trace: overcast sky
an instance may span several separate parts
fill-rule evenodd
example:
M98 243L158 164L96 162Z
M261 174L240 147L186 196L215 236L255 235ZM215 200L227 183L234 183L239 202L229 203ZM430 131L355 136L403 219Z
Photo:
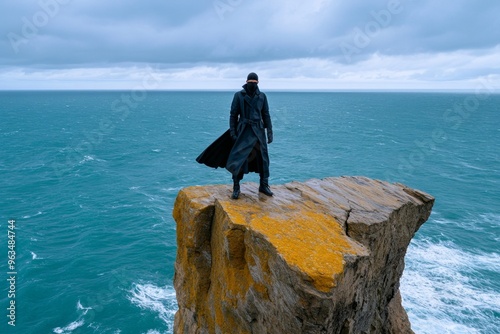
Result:
M242 84L248 72L254 71L259 74L261 88L274 89L475 89L482 84L500 88L500 1L496 0L299 0L51 0L0 0L1 19L0 24L0 89L127 89L140 86L152 89L234 89Z

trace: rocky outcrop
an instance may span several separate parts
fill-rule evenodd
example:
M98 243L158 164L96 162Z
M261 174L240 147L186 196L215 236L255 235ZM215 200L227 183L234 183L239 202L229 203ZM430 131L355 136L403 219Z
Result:
M175 318L175 333L287 333L412 333L407 315L401 304L399 281L404 268L404 256L410 240L430 214L434 199L429 195L400 184L392 184L363 177L341 177L271 186L275 197L266 197L258 194L258 185L251 183L243 184L240 199L230 200L231 186L223 185L190 187L181 190L176 200L173 214L177 224L177 238L178 248L174 281L179 308Z

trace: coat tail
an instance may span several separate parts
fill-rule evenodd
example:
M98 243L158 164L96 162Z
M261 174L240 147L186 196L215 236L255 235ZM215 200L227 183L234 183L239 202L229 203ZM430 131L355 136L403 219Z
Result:
M205 149L196 159L198 163L207 165L209 167L216 168L220 167L225 169L229 155L234 143L230 135L230 130L228 130L224 133Z

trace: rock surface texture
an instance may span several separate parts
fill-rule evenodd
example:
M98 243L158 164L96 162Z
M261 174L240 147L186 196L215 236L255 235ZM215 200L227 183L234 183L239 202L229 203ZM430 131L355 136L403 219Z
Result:
M231 187L227 185L198 186L181 189L176 200L173 213L177 226L177 239L178 247L174 281L179 309L175 316L175 333L253 333L257 334L274 333L292 334L299 333L413 333L406 313L401 304L399 281L404 269L404 256L411 239L430 214L435 199L427 194L404 186L361 177L339 177L296 182L272 187L274 197L259 196L258 185L251 183L243 184L240 199L230 200Z

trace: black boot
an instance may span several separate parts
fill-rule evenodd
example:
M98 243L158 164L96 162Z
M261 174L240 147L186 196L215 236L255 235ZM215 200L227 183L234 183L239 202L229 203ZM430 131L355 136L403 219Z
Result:
M238 198L240 194L240 187L239 180L234 179L233 182L233 188L232 199L238 199Z
M268 178L265 178L261 177L260 180L259 192L263 193L268 196L273 196L273 192L270 189L268 182Z

